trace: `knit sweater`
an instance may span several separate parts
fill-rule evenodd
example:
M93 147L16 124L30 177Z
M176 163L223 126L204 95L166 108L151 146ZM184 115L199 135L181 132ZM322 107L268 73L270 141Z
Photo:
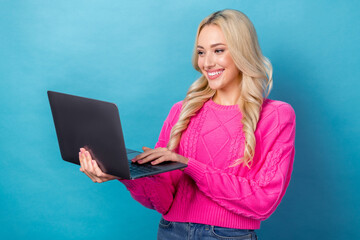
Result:
M130 192L133 198L146 207L156 210L162 214L164 219L170 221L198 223L230 228L245 229L259 229L261 221L267 219L275 210L284 195L290 180L293 167L295 135L295 113L292 107L284 102L265 99L262 108L255 133L256 142L255 153L251 169L242 165L230 167L235 160L243 157L245 136L242 130L242 115L237 105L220 105L209 99L191 120L183 133L178 147L175 152L189 159L188 165L183 171L177 170L134 180L120 180ZM175 103L165 121L155 148L167 146L171 130L179 118L182 102Z

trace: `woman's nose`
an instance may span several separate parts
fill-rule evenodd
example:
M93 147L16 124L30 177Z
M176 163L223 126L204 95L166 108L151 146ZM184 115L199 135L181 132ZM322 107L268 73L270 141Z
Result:
M208 69L213 67L214 65L215 67L215 62L213 57L212 54L207 54L205 57L204 65L205 69Z

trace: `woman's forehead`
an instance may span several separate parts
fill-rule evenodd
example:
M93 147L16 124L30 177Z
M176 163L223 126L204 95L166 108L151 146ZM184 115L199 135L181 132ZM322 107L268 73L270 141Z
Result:
M198 40L197 44L203 47L211 47L211 46L216 44L221 43L226 45L226 41L222 31L220 27L216 25L212 24L211 25L207 25L203 27L199 34Z

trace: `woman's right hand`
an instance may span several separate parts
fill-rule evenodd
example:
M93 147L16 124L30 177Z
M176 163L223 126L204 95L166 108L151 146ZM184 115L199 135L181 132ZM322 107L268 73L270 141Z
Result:
M106 182L107 181L116 179L120 179L121 178L115 176L104 173L99 167L96 161L92 159L90 153L83 148L80 148L79 156L80 166L81 164L80 171L81 171L87 175L93 182L98 183Z

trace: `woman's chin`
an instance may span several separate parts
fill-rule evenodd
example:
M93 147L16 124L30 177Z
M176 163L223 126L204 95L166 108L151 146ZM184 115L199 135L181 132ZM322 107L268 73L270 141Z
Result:
M216 84L209 82L209 87L214 90L218 90L222 87L220 86L217 84Z

